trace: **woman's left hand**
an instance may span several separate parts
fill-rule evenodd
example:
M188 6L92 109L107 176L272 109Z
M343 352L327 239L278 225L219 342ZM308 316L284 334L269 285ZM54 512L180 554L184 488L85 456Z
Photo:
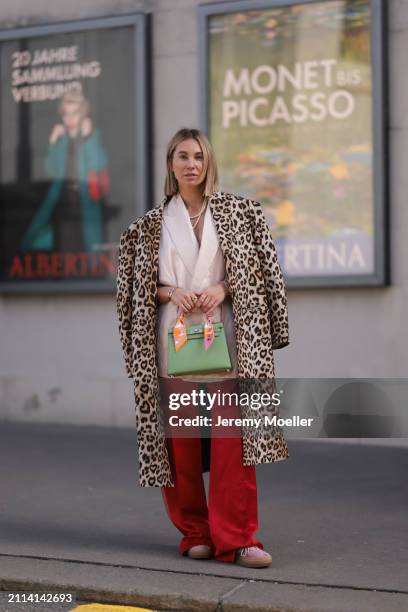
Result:
M217 284L209 287L199 295L199 299L197 303L196 302L196 307L206 314L210 312L218 306L223 302L226 296L226 291L225 286L221 283Z

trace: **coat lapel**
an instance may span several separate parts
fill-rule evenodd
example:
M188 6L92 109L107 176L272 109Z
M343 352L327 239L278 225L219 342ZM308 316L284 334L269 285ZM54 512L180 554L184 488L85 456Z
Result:
M196 262L195 267L192 285L193 290L199 293L205 289L202 284L205 280L208 274L209 269L212 264L219 247L218 239L216 230L209 207L207 207L205 214L201 246L198 253L198 257Z
M185 266L192 276L194 275L195 263L198 257L199 247L197 240L194 234L188 214L183 202L179 196L174 196L163 211L163 221L170 235L171 239L181 258Z

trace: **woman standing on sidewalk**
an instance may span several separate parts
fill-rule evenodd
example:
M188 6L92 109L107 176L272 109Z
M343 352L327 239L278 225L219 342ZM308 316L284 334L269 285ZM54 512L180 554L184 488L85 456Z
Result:
M181 129L172 137L167 150L166 197L162 204L131 224L121 235L117 285L117 302L121 339L128 376L134 378L134 387L139 448L140 482L141 486L160 486L169 517L183 535L179 549L181 554L200 559L214 557L219 561L234 562L249 567L267 567L273 560L254 536L258 526L255 465L284 459L290 456L280 428L262 438L239 432L221 438L210 434L210 485L207 505L202 473L205 469L204 441L199 438L172 436L166 439L159 418L159 382L164 415L169 416L169 394L188 393L204 388L209 393L237 392L239 379L274 379L273 350L289 344L286 292L273 241L260 204L232 194L217 192L217 167L212 147L203 133L194 129ZM223 321L232 368L229 372L173 377L168 376L167 347L168 329L172 328L182 312L190 324L201 323L205 316L211 315L213 322ZM215 403L211 411L213 422L220 416L229 416L225 407ZM190 405L187 409L189 416L194 408Z

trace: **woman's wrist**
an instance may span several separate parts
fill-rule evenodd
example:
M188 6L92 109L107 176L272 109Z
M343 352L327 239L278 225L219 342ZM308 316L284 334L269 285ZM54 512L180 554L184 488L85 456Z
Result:
M156 302L160 305L162 305L168 303L169 301L173 301L172 299L177 288L173 286L159 285L157 289L156 300Z
M225 293L225 297L232 294L231 293L230 286L227 280L225 278L224 280L219 283L223 286Z
M171 287L168 291L167 297L168 295L168 300L169 302L172 301L172 297L177 288L178 287Z

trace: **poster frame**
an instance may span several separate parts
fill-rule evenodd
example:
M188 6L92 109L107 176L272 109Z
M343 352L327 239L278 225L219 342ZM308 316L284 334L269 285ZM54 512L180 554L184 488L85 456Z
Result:
M374 231L373 242L374 269L372 274L348 275L306 275L285 277L285 282L288 288L301 289L347 287L389 286L391 284L390 245L389 145L388 140L389 112L389 97L387 39L387 13L385 0L370 0L372 18L370 35L371 41L372 97L372 121L371 128L373 148L372 183L373 201L373 227ZM209 65L208 57L209 45L208 23L210 18L215 15L295 5L317 3L322 0L235 0L228 2L201 4L197 6L199 41L199 116L200 128L208 135L210 126Z
M151 18L149 13L135 12L118 16L95 17L13 28L0 29L0 43L12 40L88 30L119 28L129 26L133 27L134 95L134 120L136 127L134 137L135 162L134 167L134 206L132 210L132 219L124 223L123 231L133 219L145 213L151 201L152 185L152 156L149 145L152 132L151 113ZM0 294L49 294L116 293L116 276L108 279L63 280L59 281L53 280L16 282L0 280ZM119 246L119 235L117 242Z

